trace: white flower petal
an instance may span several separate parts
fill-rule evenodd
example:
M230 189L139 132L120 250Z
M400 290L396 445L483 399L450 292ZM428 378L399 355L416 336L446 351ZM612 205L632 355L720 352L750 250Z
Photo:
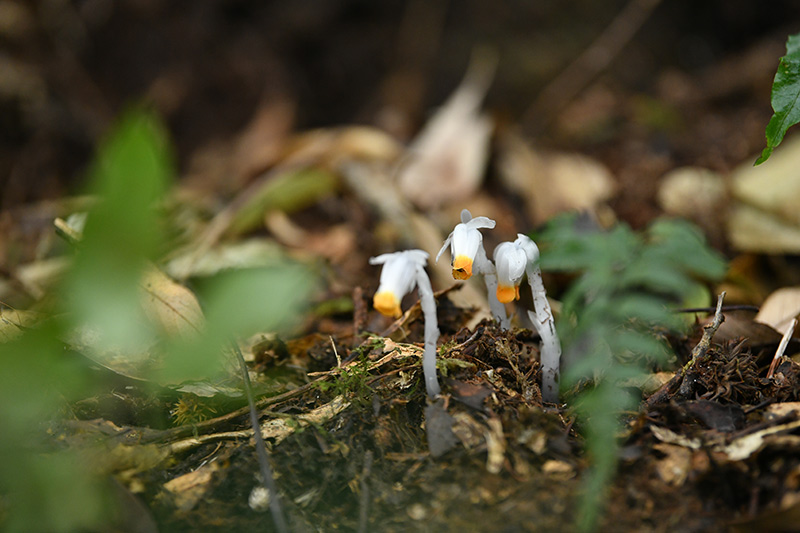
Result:
M525 271L528 260L525 250L515 242L504 242L497 246L494 252L494 257L498 281L499 285L510 286L514 286L518 285Z
M370 264L383 264L380 279L380 284L374 299L374 306L382 313L392 315L398 315L400 302L404 296L413 290L416 283L418 269L424 268L428 258L428 253L421 250L408 250L378 256L370 259Z
M522 234L518 234L517 239L513 242L521 247L525 252L527 256L529 263L535 263L539 258L539 251L538 247L533 240L526 235Z

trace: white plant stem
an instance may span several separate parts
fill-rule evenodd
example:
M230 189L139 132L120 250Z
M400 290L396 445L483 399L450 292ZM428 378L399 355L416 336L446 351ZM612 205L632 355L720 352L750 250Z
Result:
M510 318L507 317L505 305L498 300L496 293L498 284L495 265L488 259L482 244L478 248L475 260L475 267L476 271L482 274L487 288L487 296L490 309L494 318L500 325L502 329L507 330L510 326Z
M437 348L439 333L437 318L437 310L433 292L430 281L423 267L419 264L417 268L416 281L420 299L420 303L424 318L424 339L423 370L427 393L430 398L434 398L439 395L441 391L437 376L436 362Z
M558 388L561 351L561 344L555 326L554 320L543 283L540 267L535 262L529 262L526 270L533 298L534 311L528 311L528 315L541 339L540 352L542 371L542 384L541 388L543 401L553 403L558 402Z

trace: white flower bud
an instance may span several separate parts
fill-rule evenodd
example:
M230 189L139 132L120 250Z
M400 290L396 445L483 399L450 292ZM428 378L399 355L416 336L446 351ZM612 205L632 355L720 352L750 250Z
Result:
M528 257L525 251L520 245L515 242L504 242L496 247L494 253L494 259L496 268L498 285L496 291L497 299L504 304L520 298L519 297L519 285L528 263Z
M482 247L482 235L479 230L483 228L495 228L495 221L486 217L477 217L473 218L468 210L464 209L461 214L461 223L457 224L453 231L448 237L436 257L436 262L449 245L451 250L452 262L452 274L454 279L463 280L469 279L473 273L473 264L479 251Z
M414 289L416 283L418 267L424 267L429 255L421 250L408 250L399 252L390 253L371 258L369 261L371 265L383 264L378 291L374 295L373 304L375 309L385 315L397 317L401 315L400 303L403 297Z

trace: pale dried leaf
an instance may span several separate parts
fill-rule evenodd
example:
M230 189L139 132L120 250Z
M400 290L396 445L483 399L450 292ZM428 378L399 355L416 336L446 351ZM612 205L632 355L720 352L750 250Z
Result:
M734 206L728 218L727 233L729 241L736 249L749 252L775 254L800 252L800 227L768 211L742 203Z
M597 161L583 155L560 153L543 154L529 146L522 138L513 133L507 133L503 138L501 145L498 164L501 178L510 191L523 199L530 218L538 224L561 212L575 210L593 210L612 196L616 187L613 178L607 168Z
M173 502L176 508L182 511L187 511L192 509L205 495L208 491L215 472L219 470L219 463L215 462L210 462L190 472L172 479L164 484L163 487L173 498Z
M649 428L655 437L662 442L669 444L675 444L693 449L699 449L701 446L701 441L697 438L690 438L676 433L670 429L655 425L651 425Z
M338 396L330 402L297 417L292 423L288 423L285 419L274 419L261 423L261 429L262 437L266 440L272 440L274 445L278 445L280 442L300 428L309 424L318 425L322 425L347 408L350 404L342 396ZM299 426L296 422L300 422Z
M679 487L684 484L691 469L693 451L682 446L661 443L653 445L653 449L657 450L666 456L662 459L657 461L655 466L660 478L666 483L670 485Z
M398 186L403 195L419 207L427 209L447 204L460 202L472 195L479 188L482 181L488 156L492 122L488 117L480 112L480 106L494 73L494 65L485 61L473 63L463 82L448 100L428 122L409 148L409 158L398 174Z
M660 205L667 213L689 218L693 218L699 214L714 212L726 196L726 185L723 177L711 170L699 167L682 167L670 171L662 177L657 197Z
M765 420L772 420L786 416L791 414L800 415L800 402L782 402L767 406L766 411L764 416Z
M177 283L157 268L153 267L147 269L141 282L142 296L142 306L147 317L164 332L171 336L178 335L184 336L196 334L202 329L204 322L203 312L195 295L187 288Z
M797 170L800 165L800 137L796 136L786 140L781 147L770 159L769 164L753 166L750 160L739 166L732 174L732 192L735 198L746 204L757 208L794 227L800 226L800 210L796 209L800 201L800 182L797 178Z
M781 334L785 334L789 327L792 320L800 315L800 287L786 287L777 290L768 296L761 306L759 311L755 318L755 321L771 326Z
M746 459L761 449L765 444L767 438L778 433L787 432L796 429L800 426L800 420L790 422L790 423L772 427L753 433L744 436L731 442L730 444L720 447L720 451L724 452L730 461L737 461Z
M41 314L31 311L19 310L2 307L0 310L0 343L8 342L18 337L26 329L37 323L41 318Z

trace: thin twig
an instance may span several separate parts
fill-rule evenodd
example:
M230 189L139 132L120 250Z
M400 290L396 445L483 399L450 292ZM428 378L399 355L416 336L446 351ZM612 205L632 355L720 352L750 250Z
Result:
M370 475L373 459L372 451L368 450L365 454L364 463L361 476L360 485L359 523L358 533L366 533L368 529L369 504L370 500L368 479Z
M789 327L782 337L781 341L769 368L766 378L771 379L777 367L778 362L783 355L796 327L798 321L795 317L791 322Z
M263 485L269 492L271 497L269 505L276 530L280 533L289 533L281 505L277 486L275 482L266 447L261 434L259 420L254 401L248 370L242 354L237 342L231 341L233 348L239 362L249 407L251 423L254 431L254 439L261 471Z
M726 292L723 291L718 298L715 314L712 323L704 326L703 334L701 339L692 351L692 358L682 369L681 374L682 376L699 360L704 357L710 348L711 341L714 335L724 320L724 315L722 312L722 305Z
M694 365L700 360L704 358L710 348L711 341L714 335L724 320L724 315L722 312L722 304L726 294L724 290L718 298L715 314L712 323L705 326L702 338L694 348L692 352L692 358L681 370L676 372L674 376L647 399L645 403L648 408L661 404L669 400L672 394L684 397L690 393L693 389L693 381L685 378L687 378L687 372L693 371Z
M742 305L727 305L722 307L722 312L745 311L759 312L760 308L758 306L741 304ZM690 308L682 308L674 309L673 312L678 313L710 313L715 312L715 307L694 307Z

